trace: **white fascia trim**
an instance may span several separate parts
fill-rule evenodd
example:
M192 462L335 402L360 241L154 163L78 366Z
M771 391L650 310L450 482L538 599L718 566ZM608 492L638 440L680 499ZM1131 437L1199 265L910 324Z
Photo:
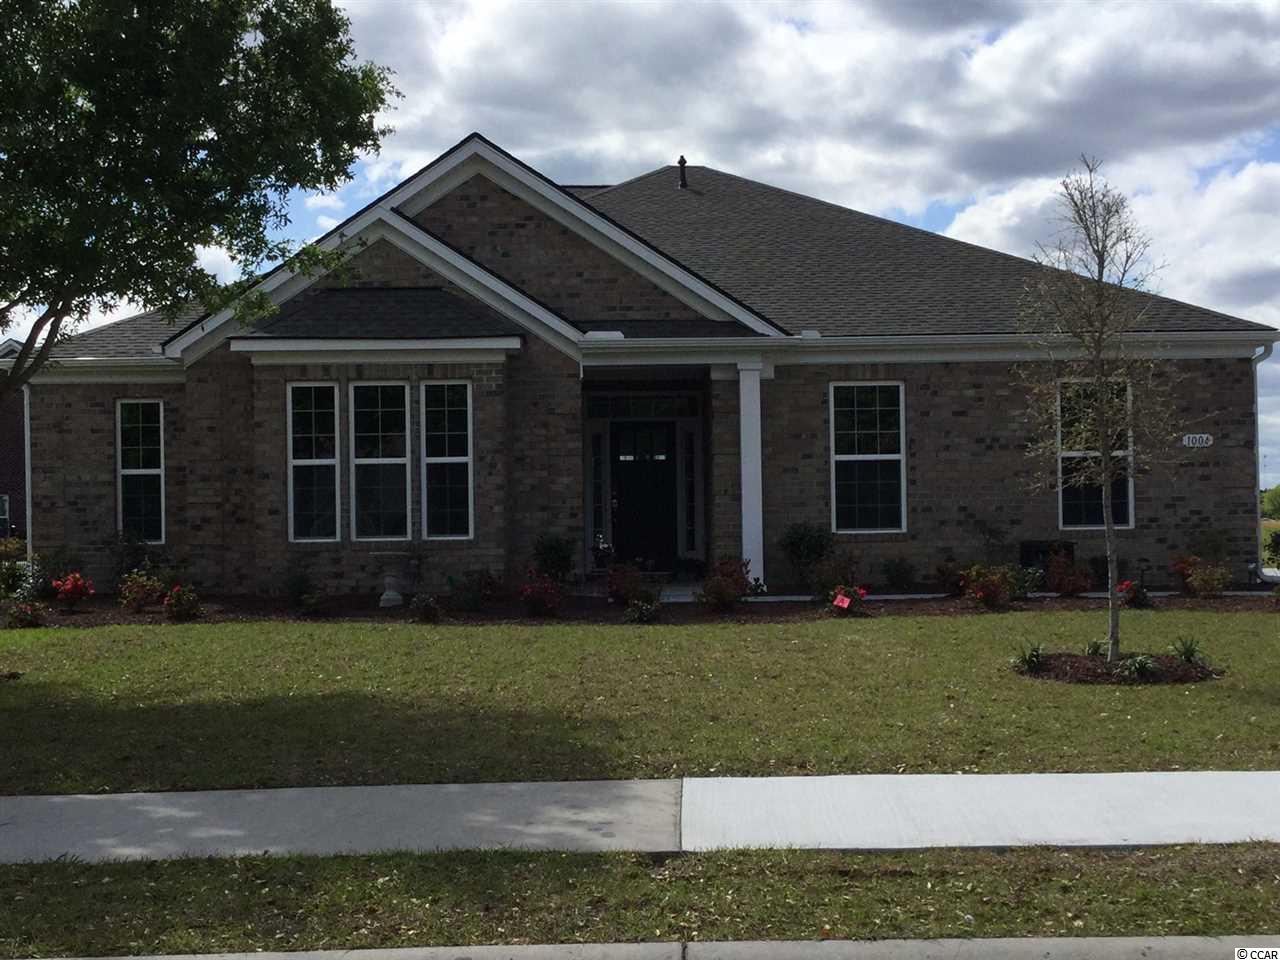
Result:
M452 350L430 349L426 350L399 350L363 351L347 356L331 351L313 351L309 350L283 351L247 354L253 367L314 365L335 365L348 363L373 364L504 364L509 352L486 350Z
M651 280L657 274L669 282L662 287L686 302L689 294L722 315L737 321L758 333L773 337L784 336L774 326L661 253L636 238L587 206L567 197L561 190L534 175L483 141L472 138L427 170L409 180L385 199L382 204L412 216L475 173L497 173L501 179L494 180L505 189L516 187L513 192L595 244L616 255L621 252L636 265L642 265Z
M687 364L732 363L764 355L773 365L900 362L933 363L968 361L1046 360L1046 348L1015 334L975 335L839 337L650 338L641 340L593 340L581 342L583 366L617 366L640 363ZM1280 331L1228 331L1131 335L1136 353L1162 359L1251 358L1260 346L1280 340ZM1071 355L1064 349L1062 359Z
M185 383L185 372L180 364L161 358L101 358L83 357L53 360L33 376L30 382L34 384L117 383Z
M347 233L335 233L317 242L321 249L329 250L341 243L350 243L352 255L359 251L355 241L384 239L437 272L519 325L577 359L575 344L583 338L582 333L541 305L400 216L386 209L375 207L361 214L346 227ZM177 337L164 348L166 358L183 360L188 365L220 344L227 336L222 330L234 317L234 309L228 307ZM262 281L257 288L278 303L304 290L324 275L306 276L285 267Z
M467 338L421 338L387 339L363 338L342 339L250 337L230 340L231 352L255 353L308 351L313 352L363 352L433 350L508 351L521 349L520 337Z

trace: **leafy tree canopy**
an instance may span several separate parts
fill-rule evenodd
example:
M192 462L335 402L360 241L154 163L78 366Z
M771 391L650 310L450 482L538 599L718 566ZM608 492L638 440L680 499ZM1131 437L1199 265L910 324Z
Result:
M147 4L130 0L0 0L0 192L0 331L9 329L22 313L35 314L35 324L0 391L27 381L53 346L95 307L109 309L126 299L175 312L183 302L220 307L232 293L197 263L197 247L222 247L246 273L296 252L275 234L288 223L287 197L292 189L333 191L347 181L358 154L376 150L386 131L377 118L395 92L387 69L356 60L346 17L327 0L172 0Z
M1263 516L1272 519L1280 520L1280 484L1263 492L1262 497L1262 512Z

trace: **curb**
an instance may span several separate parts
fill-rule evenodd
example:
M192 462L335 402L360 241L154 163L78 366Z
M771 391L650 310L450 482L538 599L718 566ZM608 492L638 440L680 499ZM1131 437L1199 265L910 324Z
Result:
M113 958L109 960L341 960L810 960L1052 960L1194 960L1241 957L1245 960L1269 960L1280 955L1280 936L1190 937L1089 937L844 941L784 941L624 943L407 948L171 955Z

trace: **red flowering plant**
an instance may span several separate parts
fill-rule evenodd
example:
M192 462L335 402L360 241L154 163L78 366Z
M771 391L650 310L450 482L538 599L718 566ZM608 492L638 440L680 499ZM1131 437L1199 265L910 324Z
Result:
M554 616L559 610L563 602L564 594L560 583L552 577L531 569L528 573L528 580L520 587L519 594L525 605L527 612L532 616Z
M835 613L845 616L870 616L865 602L869 591L864 587L838 584L830 592L827 598Z
M84 578L79 571L68 573L64 576L51 582L51 586L57 599L68 611L73 610L78 601L95 595L95 589L92 581Z
M1136 609L1147 608L1152 605L1147 590L1141 582L1130 579L1124 579L1117 584L1116 591L1117 596L1123 606Z
M985 609L998 610L1007 608L1016 592L1015 571L1007 565L990 566L984 565L974 565L963 572L963 579L966 596Z
M195 591L190 587L185 587L179 584L175 584L164 597L163 606L166 617L170 620L176 622L184 622L196 619L201 614L201 606L199 598Z

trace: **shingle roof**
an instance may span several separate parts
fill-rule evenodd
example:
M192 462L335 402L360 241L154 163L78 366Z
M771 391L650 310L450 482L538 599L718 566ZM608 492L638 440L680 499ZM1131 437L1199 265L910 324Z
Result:
M199 317L205 311L195 306L180 309L175 316L167 317L159 310L149 311L104 324L77 334L56 345L50 353L51 360L78 358L113 359L144 358L157 356L155 348L175 331Z
M282 307L281 311L256 325L248 337L330 338L349 337L372 338L439 338L517 336L523 332L521 328L484 304L440 287L404 288L327 288L299 296Z
M592 195L584 201L790 331L814 329L827 336L979 334L1018 333L1017 307L1027 275L1040 268L1030 261L705 167L686 167L689 189L678 189L676 167L667 166ZM1271 329L1211 310L1160 297L1149 298L1149 329L1160 332Z

